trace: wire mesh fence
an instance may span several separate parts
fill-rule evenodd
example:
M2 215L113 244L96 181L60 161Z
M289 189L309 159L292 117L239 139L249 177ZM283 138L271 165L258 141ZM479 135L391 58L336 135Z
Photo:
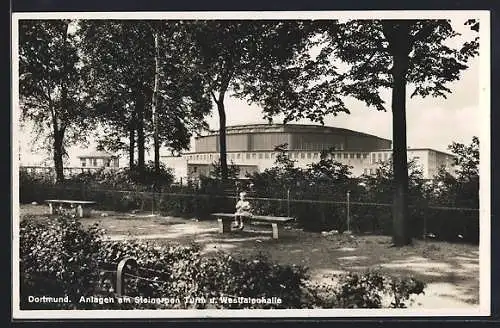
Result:
M229 193L211 192L205 190L178 192L162 192L127 190L113 190L82 185L40 185L29 190L21 191L21 201L36 201L41 203L48 199L94 200L100 210L128 211L137 209L165 215L184 217L195 217L202 220L211 219L210 214L216 212L233 212L237 196L236 192ZM310 231L324 231L337 230L341 232L347 230L363 234L392 234L392 204L387 202L361 201L357 198L337 194L329 200L325 194L319 197L283 191L283 197L248 197L255 214L294 217L299 226ZM459 241L477 243L479 239L479 209L455 206L442 206L421 202L415 202L409 204L409 229L415 238L427 237L450 241Z

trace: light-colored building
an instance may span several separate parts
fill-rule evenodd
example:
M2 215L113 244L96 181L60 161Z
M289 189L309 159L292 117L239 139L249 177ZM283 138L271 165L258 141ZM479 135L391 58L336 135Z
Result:
M119 160L118 156L109 153L104 151L95 151L90 153L82 155L77 156L80 161L80 166L83 168L101 168L105 167L112 168L119 168Z
M428 148L409 148L407 151L407 155L408 161L414 160L421 170L424 178L426 179L430 179L436 175L441 167L445 168L450 174L454 174L453 170L454 160L454 155ZM382 150L373 152L368 156L371 156L370 165L363 169L363 174L370 174L375 171L375 170L380 160L385 161L391 158L392 154L392 149L387 150ZM366 166L366 163L362 164Z
M373 174L381 161L388 161L392 155L392 144L390 140L359 132L340 128L324 126L289 124L258 124L256 125L243 125L227 127L226 137L228 165L234 164L240 168L240 178L245 177L247 173L260 172L274 165L277 153L274 147L287 143L288 154L299 168L320 160L320 151L334 148L332 156L336 161L352 166L352 172L355 177L364 174ZM213 163L219 161L219 132L212 132L196 138L193 151L182 154L180 157L162 156L162 160L166 165L174 168L177 176L196 178L202 175L208 176L213 167ZM432 178L442 165L450 170L454 159L453 155L427 148L408 149L408 159L415 159L422 169L424 178Z

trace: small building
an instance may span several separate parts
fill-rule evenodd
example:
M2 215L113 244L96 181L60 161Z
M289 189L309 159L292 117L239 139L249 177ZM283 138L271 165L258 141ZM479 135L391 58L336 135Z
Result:
M101 168L105 167L110 168L119 168L119 160L118 156L109 153L104 151L95 151L90 153L78 156L80 163L81 168Z

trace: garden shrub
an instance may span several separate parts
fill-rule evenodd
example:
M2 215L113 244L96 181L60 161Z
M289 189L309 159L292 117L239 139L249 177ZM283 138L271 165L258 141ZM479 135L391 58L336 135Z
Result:
M285 307L289 308L300 307L303 284L306 278L306 269L296 266L282 266L271 263L265 256L261 255L250 259L233 257L223 253L213 256L202 256L198 245L184 246L152 246L151 244L135 242L114 242L106 245L102 254L102 259L112 263L120 260L124 255L136 258L139 268L135 273L148 280L132 279L127 280L126 291L127 295L133 298L138 297L149 298L166 297L180 300L179 303L158 305L154 304L135 304L141 308L281 308ZM234 297L269 298L273 296L282 298L282 304L243 304L224 302L227 297ZM204 297L208 302L192 304L184 302L186 297L193 299L197 297ZM208 304L209 297L214 297L218 300L217 304Z
M158 194L158 200L157 207L161 213L165 215L189 218L195 217L202 220L211 218L210 214L217 212L233 212L235 202L234 197L230 197L216 194Z
M296 218L299 226L305 230L315 232L334 230L341 232L347 230L347 218L346 203L346 191L350 190L350 230L356 233L370 233L392 235L393 225L391 203L392 205L392 166L390 162L382 162L375 175L352 178L347 167L326 157L304 169L296 168L291 160L283 152L273 168L249 176L254 184L254 195L263 198L287 198L287 193L290 192L290 212L285 201L255 201L255 212L264 215L290 215ZM423 179L422 173L414 161L408 163L409 171L409 222L412 238L422 238L425 233L432 233L436 239L445 241L478 243L479 237L479 211L470 210L436 209L444 199L449 202L445 206L458 207L475 207L478 188L476 177L460 182L449 175L438 176L433 184L442 183L440 194L429 190L435 188ZM319 200L331 203L314 202ZM311 200L310 204L303 200ZM469 197L472 201L466 202Z
M115 169L103 168L96 171L90 171L84 172L66 179L66 184L84 185L89 187L110 188L118 190L152 191L154 187L158 191L170 187L174 181L173 170L161 164L159 173L157 173L152 162L150 162L141 170L136 167Z
M24 170L19 170L19 195L20 203L30 203L34 201L39 201L43 200L41 196L44 192L40 192L53 184L53 177L48 174L38 173L33 172L29 173Z
M369 270L362 273L351 272L346 274L334 275L330 281L325 283L309 285L310 297L310 303L313 307L326 308L406 308L412 300L412 297L424 293L425 283L412 277L401 278L388 276L376 270Z
M63 185L35 184L22 186L24 201L36 201L40 203L47 199L82 199L98 201L97 208L104 210L121 211L128 211L138 209L148 211L154 209L164 215L203 219L213 219L210 214L216 212L234 212L235 197L206 191L208 190L186 193L149 193L134 191L119 192L114 190L96 189ZM417 207L412 203L409 209L411 231L413 238L420 238L426 233L432 233L437 240L456 242L466 242L478 244L479 239L479 212L467 210L450 210L429 207L426 203L421 202ZM346 205L341 203L308 203L294 195L289 204L286 199L254 199L250 197L255 213L260 215L291 216L296 218L298 226L304 230L316 232L334 230L341 232L347 230L346 215ZM392 210L389 206L365 205L354 202L350 207L350 230L356 233L370 233L392 235ZM343 198L335 198L325 194L321 197L343 201ZM378 202L369 198L361 200L365 202ZM276 197L284 197L281 189Z
M47 306L71 307L73 305L62 303L46 304L28 303L28 296L41 296L48 295L56 297L68 296L70 300L75 300L82 296L97 294L96 285L99 278L98 274L98 251L101 246L101 233L96 225L84 230L79 222L69 217L58 217L41 222L27 218L20 222L20 248L21 306L25 308L33 308L42 309Z
M204 258L200 265L200 269L196 278L199 282L200 291L212 297L247 297L257 299L276 297L281 299L282 303L264 304L257 303L253 304L217 303L216 308L303 308L303 296L305 283L308 278L307 269L301 266L291 265L279 265L272 263L265 255L260 254L252 258L238 258L221 252L218 256Z
M111 190L99 189L95 189L91 190L84 190L89 195L86 197L82 197L81 199L97 200L97 206L102 210L107 210L121 212L127 212L131 210L144 209L150 209L150 197L139 192L133 191L122 191L120 192Z
M425 283L412 277L405 278L393 278L389 280L389 295L392 296L390 306L392 308L405 308L408 306L408 302L412 303L412 295L417 295L424 294Z
M179 299L180 303L168 304L161 304L139 303L127 305L136 308L185 308L184 297L192 296L197 290L197 282L193 279L200 262L199 246L195 244L187 246L172 245L166 246L156 246L150 243L135 241L119 241L117 242L105 242L99 253L100 260L109 269L115 268L119 261L127 257L135 258L139 267L129 273L146 279L138 279L131 277L125 279L125 289L126 295L133 298L140 297L147 299L166 297Z
M276 147L276 161L274 166L261 172L248 175L247 182L232 180L223 182L216 170L215 178L202 177L198 186L172 187L173 177L171 170L162 166L160 175L156 174L150 162L141 174L134 168L116 171L104 170L93 173L85 173L69 179L63 184L53 185L51 174L30 174L20 171L20 199L22 203L35 201L41 202L49 198L71 198L99 200L98 207L107 210L128 211L134 209L150 210L154 208L164 214L189 218L208 219L213 212L233 212L237 190L248 190L256 214L284 216L289 215L295 217L298 225L305 230L316 232L335 229L341 232L347 229L346 218L346 192L350 190L350 230L356 233L372 233L392 235L393 223L391 211L393 178L391 161L381 162L374 175L353 178L349 167L328 156L328 152L322 152L319 161L304 168L298 168L288 155L285 144ZM430 181L425 181L416 161L409 161L409 223L413 238L420 238L425 234L432 233L438 241L479 243L479 210L475 210L479 205L479 140L474 136L471 145L453 143L449 148L456 156L456 177L443 169ZM141 191L152 191L154 186L158 192L153 198L150 193L141 193ZM326 201L331 203L307 203L303 200ZM433 208L442 206L455 207L455 209L445 209ZM288 205L286 200L289 194L291 199ZM456 209L463 207L469 210Z
M251 259L237 259L223 254L209 257L201 255L199 245L193 244L188 246L170 245L157 245L145 242L131 241L102 241L102 232L95 226L85 229L78 221L68 218L60 217L49 219L44 223L28 218L22 221L20 245L21 309L77 308L79 309L156 308L160 307L171 308L207 307L207 304L184 304L185 297L207 297L212 294L218 297L224 295L254 297L270 296L283 297L283 303L270 306L287 306L287 302L293 305L298 304L300 297L300 287L305 276L305 270L295 266L279 266L270 262L263 256ZM138 269L128 273L147 279L136 279L132 276L125 278L125 290L127 296L149 298L165 297L179 299L180 303L158 305L146 303L134 304L107 304L77 303L81 296L115 297L117 292L114 288L116 281L115 274L116 266L125 256L137 259ZM29 296L69 296L72 304L58 303L38 304L26 302ZM235 307L232 303L216 305L225 308ZM268 307L268 305L256 304L248 306L255 307Z
M163 245L141 241L107 241L102 238L102 232L96 225L85 229L76 219L57 217L45 221L27 218L21 222L20 251L21 309L105 309L192 308L298 308L325 307L405 307L410 296L423 291L423 283L413 279L392 279L376 273L340 275L340 283L335 288L309 284L308 270L302 266L274 264L263 254L248 258L234 257L226 253L206 256L202 254L198 244L183 246L173 244ZM118 262L127 257L136 258L138 267L128 269L125 281L125 295L133 300L137 297L147 300L159 298L178 299L179 302L158 304L154 303L107 303L102 304L79 302L80 297L110 297L118 301L115 272ZM276 297L281 299L281 303L236 303L224 302L225 297L246 297L260 300ZM72 303L30 303L27 298L31 296L69 297ZM185 303L186 296L192 299L214 297L219 301L215 304L205 303ZM382 301L385 294L392 296L391 304L384 305Z

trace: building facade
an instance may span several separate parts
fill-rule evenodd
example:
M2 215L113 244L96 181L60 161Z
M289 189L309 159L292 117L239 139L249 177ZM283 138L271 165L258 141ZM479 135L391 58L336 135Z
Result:
M77 156L80 161L80 166L83 168L119 168L119 158L116 156L106 152L102 151L96 151L91 153L83 155Z
M340 128L322 126L287 124L259 124L257 125L244 125L227 127L226 138L228 164L238 166L240 170L240 178L244 178L248 173L259 172L273 166L277 156L276 146L287 144L287 151L290 158L295 161L297 167L303 167L320 160L320 154L322 150L334 149L331 156L338 162L352 166L351 170L354 176L360 176L364 174L374 174L381 161L388 161L392 155L392 144L390 140L359 132ZM193 151L185 153L178 157L163 156L162 159L167 166L174 167L177 176L195 178L203 175L208 176L213 167L213 163L219 161L219 132L213 132L196 138ZM453 155L427 148L408 149L408 160L414 159L423 171L424 178L432 178L442 166L450 170L453 162Z

